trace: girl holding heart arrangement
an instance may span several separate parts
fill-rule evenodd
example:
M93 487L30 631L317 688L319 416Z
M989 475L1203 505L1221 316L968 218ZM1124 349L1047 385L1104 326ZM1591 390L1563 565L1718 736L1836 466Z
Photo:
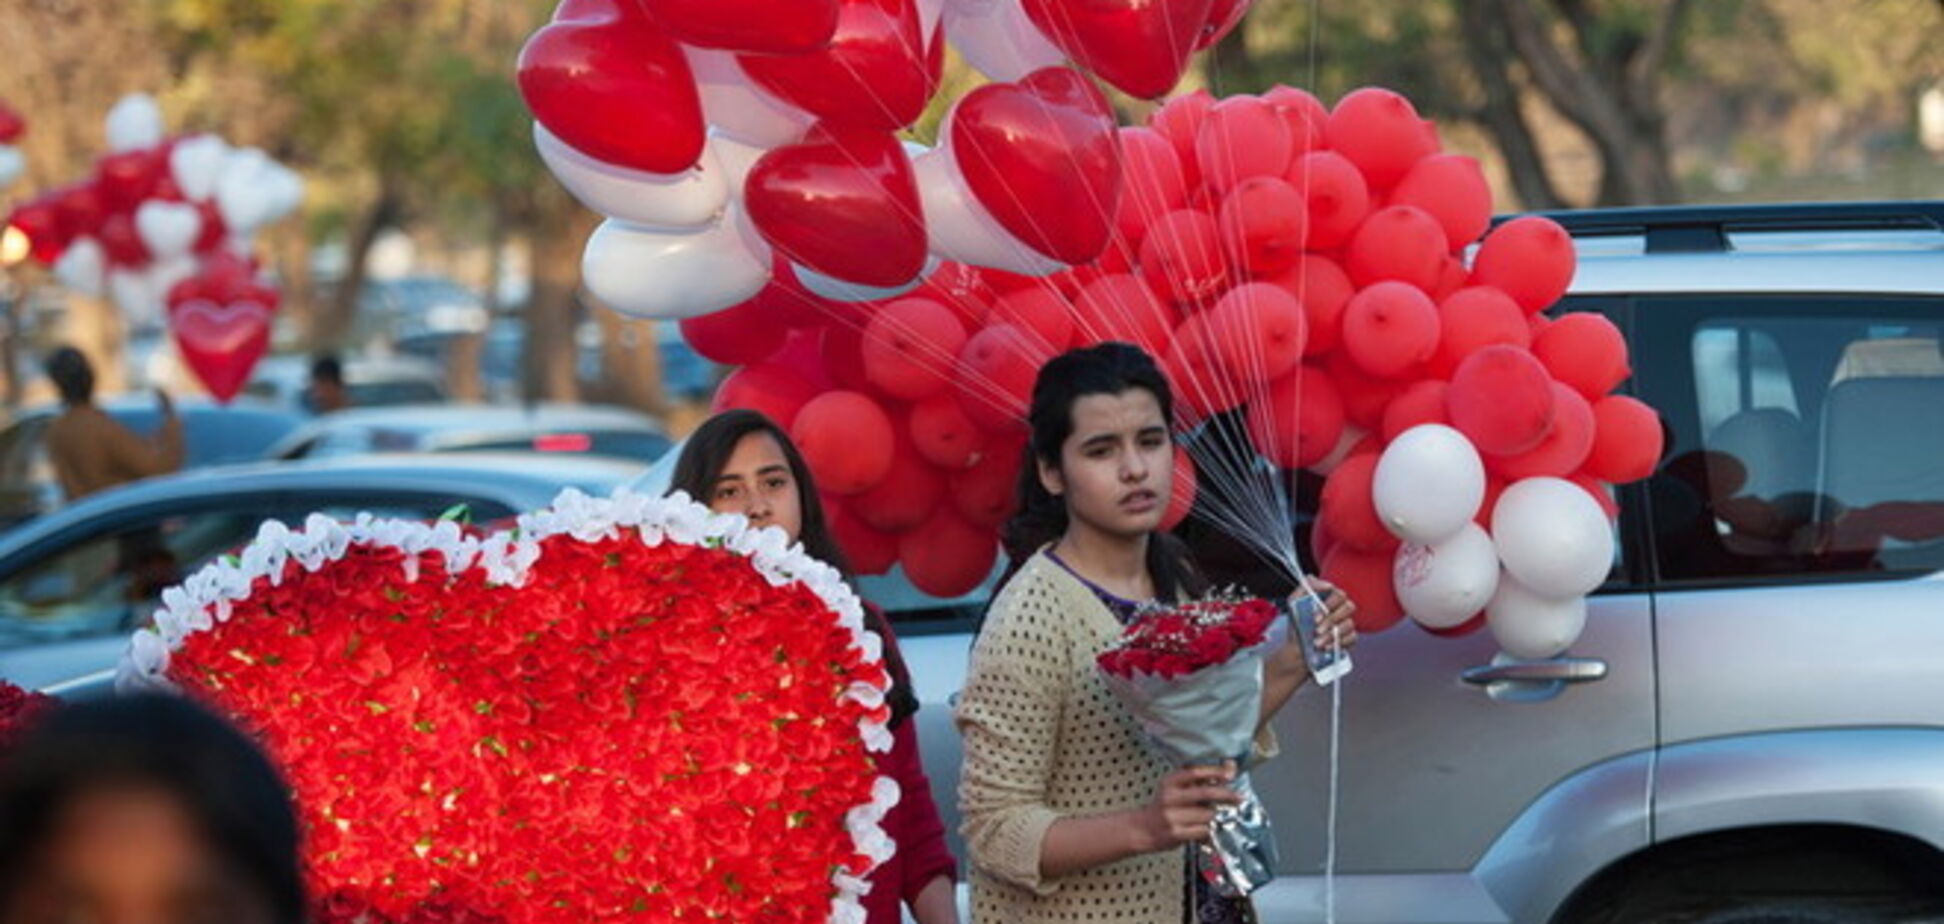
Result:
M1135 922L1145 924L1246 921L1254 916L1246 901L1218 898L1195 877L1187 846L1207 838L1215 806L1237 804L1232 767L1171 768L1142 738L1138 724L1095 672L1095 657L1116 640L1143 602L1196 596L1207 590L1181 541L1159 530L1174 479L1173 400L1166 378L1149 355L1128 344L1108 343L1059 355L1039 371L1029 411L1031 459L1020 479L1021 510L1005 531L1014 570L992 603L973 653L956 718L966 743L960 797L971 866L973 920L998 922ZM1310 678L1300 648L1293 641L1265 659L1264 695L1254 757L1265 760L1278 750L1268 719ZM1351 601L1323 584L1327 612L1319 619L1318 636L1355 643Z
M684 492L717 512L743 514L754 525L779 527L810 556L846 572L845 559L830 530L809 469L787 433L767 416L753 410L729 410L708 419L689 437L677 461L669 490ZM872 888L864 898L868 924L898 924L904 904L920 924L958 924L954 893L956 863L945 843L944 831L921 760L916 728L911 719L919 705L888 621L878 608L865 604L867 625L882 638L885 659L893 684L887 698L891 708L892 749L876 756L879 771L898 782L901 797L882 824L896 845L896 853L870 875Z

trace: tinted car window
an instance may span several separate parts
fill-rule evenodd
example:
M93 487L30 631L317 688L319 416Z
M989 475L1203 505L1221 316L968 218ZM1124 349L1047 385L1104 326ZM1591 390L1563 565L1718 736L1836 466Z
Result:
M1658 566L1662 578L1676 580L1748 579L1767 574L1919 573L1944 567L1944 426L1944 302L1907 299L1745 299L1643 305L1639 316L1649 339L1637 348L1649 401L1664 411L1671 428L1670 457L1650 484Z

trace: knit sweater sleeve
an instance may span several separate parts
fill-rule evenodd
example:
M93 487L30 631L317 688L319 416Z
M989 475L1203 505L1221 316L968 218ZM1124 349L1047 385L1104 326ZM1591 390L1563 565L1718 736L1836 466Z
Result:
M1040 875L1040 854L1046 831L1062 816L1046 804L1046 786L1055 757L1063 703L1068 695L1070 649L1051 595L1027 574L1020 574L994 603L975 645L955 720L964 739L964 760L959 795L964 834L970 861L991 875L1044 896L1055 893L1059 884Z

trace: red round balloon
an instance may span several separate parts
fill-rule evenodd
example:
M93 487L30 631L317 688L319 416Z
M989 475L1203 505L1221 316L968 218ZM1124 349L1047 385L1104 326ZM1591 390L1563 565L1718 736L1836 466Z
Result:
M1454 426L1466 435L1482 453L1494 455L1516 455L1536 447L1551 428L1555 414L1553 384L1544 367L1529 352L1508 345L1490 345L1479 350L1460 363L1451 380L1448 409Z
M870 286L894 287L907 283L921 273L928 253L917 184L910 160L898 139L888 132L817 125L801 142L772 149L755 163L744 184L744 199L750 220L775 248L803 266L838 279Z
M1387 281L1377 283L1357 293L1346 307L1343 320L1344 350L1363 371L1382 378L1396 378L1407 374L1432 357L1438 346L1440 322L1437 308L1422 290L1402 282Z
M1306 313L1308 337L1305 353L1313 356L1335 350L1341 341L1342 315L1356 289L1337 262L1317 254L1304 254L1290 270L1267 280L1294 294Z
M1219 100L1209 111L1197 134L1196 153L1206 185L1216 194L1225 194L1250 177L1278 177L1289 167L1293 145L1287 122L1272 104L1254 96L1238 95Z
M1573 389L1553 381L1554 414L1552 425L1537 446L1517 455L1505 456L1487 454L1484 459L1489 469L1509 481L1533 477L1564 477L1578 470L1588 457L1594 440L1594 418L1589 403Z
M1357 603L1352 619L1359 633L1374 634L1390 629L1403 620L1404 612L1395 592L1393 580L1394 552L1387 550L1363 551L1339 543L1323 561L1322 576Z
M1074 340L1076 347L1111 341L1127 342L1141 347L1152 356L1165 356L1175 329L1174 313L1141 278L1130 274L1116 274L1102 277L1089 284L1075 299L1073 309L1077 327Z
M1435 379L1426 379L1411 385L1393 399L1384 411L1381 428L1381 439L1387 444L1409 429L1426 424L1450 424L1447 406L1448 383Z
M716 362L729 365L747 365L768 357L781 347L789 328L766 314L762 303L755 298L722 310L680 320L679 327L684 341L699 354Z
M1374 189L1388 189L1400 181L1418 161L1436 151L1436 140L1425 132L1422 120L1409 100L1393 91L1367 86L1341 98L1331 113L1325 130L1330 148L1356 164Z
M1325 142L1325 130L1328 118L1328 110L1313 94L1300 89L1279 84L1263 94L1263 98L1275 108L1289 126L1292 142L1292 155L1301 155L1322 147Z
M1571 475L1568 480L1587 492L1599 505L1610 521L1617 521L1619 514L1619 507L1616 500L1604 483L1584 473Z
M808 51L791 54L740 54L736 59L751 80L786 102L828 123L875 131L896 131L916 121L938 87L938 75L933 71L922 36L925 27L917 3L907 0L851 0L840 4L834 29L825 43ZM712 0L683 0L688 4Z
M821 489L837 496L854 496L875 487L890 473L895 453L895 433L890 419L883 409L867 395L849 391L830 391L811 399L798 413L790 429L791 436Z
M1172 485L1169 503L1159 526L1162 531L1171 531L1183 522L1192 510L1198 488L1198 477L1196 467L1187 452L1178 445L1174 451L1174 460Z
M1320 368L1302 367L1270 383L1265 394L1251 401L1247 421L1251 442L1259 453L1278 467L1289 469L1306 468L1321 461L1331 453L1339 443L1346 423L1344 403L1334 382Z
M1136 245L1143 239L1148 228L1163 215L1182 206L1187 194L1187 181L1180 158L1173 144L1157 130L1147 127L1123 127L1118 130L1124 180L1115 226L1122 237Z
M985 432L964 413L955 394L943 393L915 403L910 410L908 427L915 451L928 462L948 472L959 471L970 468L984 457L989 439Z
M921 458L908 439L900 437L896 442L891 465L886 475L874 486L850 499L849 508L859 520L875 529L892 533L900 533L923 524L939 507L945 495L945 475Z
M1432 216L1414 207L1393 205L1372 213L1352 236L1344 255L1344 266L1354 283L1362 288L1388 279L1405 282L1427 293L1437 287L1447 256L1443 231Z
M1191 428L1210 417L1239 407L1250 398L1241 383L1217 368L1207 355L1211 345L1205 315L1198 315L1185 321L1161 363L1173 394L1178 423Z
M1318 251L1334 249L1343 246L1371 212L1372 201L1366 180L1349 160L1335 151L1315 151L1294 159L1286 178L1307 199L1309 216L1309 248Z
M799 331L794 336L814 338L818 348L815 355L818 368L835 387L847 390L870 393L876 390L866 373L863 357L864 328L845 322L834 321L817 332Z
M1181 209L1162 217L1144 239L1140 252L1141 275L1156 292L1177 303L1199 304L1217 297L1227 287L1231 267L1222 250L1221 236L1215 219L1205 212L1192 209Z
M519 89L535 119L572 148L603 162L654 173L679 173L695 165L703 150L706 126L696 83L679 43L644 16L620 16L611 18L557 21L535 32L521 51L517 65Z
M902 535L899 544L899 560L906 578L915 588L933 597L954 598L972 592L990 575L997 560L998 542L992 530L969 523L948 505L941 507L927 523Z
M1532 351L1555 379L1572 387L1589 400L1597 400L1607 395L1631 373L1624 334L1605 316L1595 313L1579 312L1565 315L1557 319L1533 339Z
M909 293L908 297L930 299L952 310L966 330L975 330L984 325L990 313L994 294L979 268L950 261L940 263L918 288Z
M1229 260L1244 272L1263 277L1285 274L1301 259L1308 238L1308 214L1305 201L1296 189L1279 176L1258 176L1243 180L1223 200L1218 213L1218 225Z
M960 100L949 118L949 142L969 192L1007 232L1037 252L1066 264L1081 264L1099 257L1110 239L1121 191L1120 146L1112 109L1098 87L1069 68L1053 67L1036 71L1015 84L989 84L973 90ZM918 247L925 246L922 230L917 236Z
M1412 383L1409 379L1395 379L1378 377L1364 371L1350 356L1347 350L1339 350L1326 356L1324 364L1343 398L1347 419L1361 429L1374 433L1380 430L1383 413L1393 399Z
M1148 125L1168 141L1175 150L1182 171L1185 189L1200 188L1204 180L1195 151L1201 125L1217 100L1206 90L1198 90L1192 93L1169 100L1150 116Z
M1481 167L1474 158L1458 155L1433 155L1416 162L1389 194L1388 204L1414 206L1432 216L1444 231L1447 251L1457 252L1477 240L1489 226L1492 210L1492 194Z
M1443 260L1438 281L1430 292L1434 300L1442 302L1446 298L1467 286L1470 281L1469 272L1456 256L1447 255Z
M897 536L871 528L848 511L840 499L827 496L822 501L831 534L846 558L852 572L858 575L883 575L897 564L899 553L899 540Z
M1218 372L1247 389L1286 374L1301 362L1307 339L1307 319L1299 302L1283 288L1267 283L1242 283L1229 291L1206 312L1209 354Z
M1493 513L1497 503L1507 486L1506 482L1487 471L1485 489L1478 512L1475 515L1474 520L1480 527L1490 531Z
M1428 366L1429 374L1448 379L1464 359L1485 346L1501 343L1523 349L1529 346L1531 335L1526 317L1516 302L1498 290L1489 287L1477 286L1459 290L1439 303L1440 331L1439 346Z
M1038 370L1050 356L1033 338L1012 325L993 324L973 335L960 353L953 382L960 405L968 417L984 429L993 432L1015 431L1021 428Z
M950 476L948 494L953 506L968 522L990 529L997 528L1009 520L1018 507L1018 484L1024 460L1023 441L1005 440L997 443L992 451L974 467Z
M1021 289L1003 296L994 302L991 313L991 322L1011 325L1037 339L1049 355L1056 355L1067 350L1075 339L1076 327L1075 315L1071 304L1057 292L1041 287Z
M1663 451L1664 433L1658 414L1646 404L1630 396L1617 395L1601 398L1593 404L1594 440L1584 467L1585 474L1616 484L1626 484L1652 475Z
M1395 548L1399 541L1383 525L1372 500L1372 483L1379 456L1375 453L1358 453L1345 460L1326 478L1321 497L1319 515L1329 521L1331 531L1345 546L1369 551Z
M1506 292L1529 313L1539 312L1554 304L1567 290L1576 269L1576 254L1571 236L1553 220L1539 216L1525 216L1505 223L1488 233L1474 259L1472 277L1475 283L1494 286Z
M906 401L916 401L945 391L968 336L956 315L948 308L928 299L906 298L881 306L867 325L862 344L862 359L865 376L882 393Z

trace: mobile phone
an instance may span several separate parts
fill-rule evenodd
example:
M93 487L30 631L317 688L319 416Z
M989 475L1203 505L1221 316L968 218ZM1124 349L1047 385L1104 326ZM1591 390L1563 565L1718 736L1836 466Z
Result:
M1320 685L1329 685L1352 671L1352 663L1349 652L1320 646L1317 636L1317 615L1324 611L1323 600L1305 586L1296 596L1287 600L1285 608L1295 629L1313 678Z

